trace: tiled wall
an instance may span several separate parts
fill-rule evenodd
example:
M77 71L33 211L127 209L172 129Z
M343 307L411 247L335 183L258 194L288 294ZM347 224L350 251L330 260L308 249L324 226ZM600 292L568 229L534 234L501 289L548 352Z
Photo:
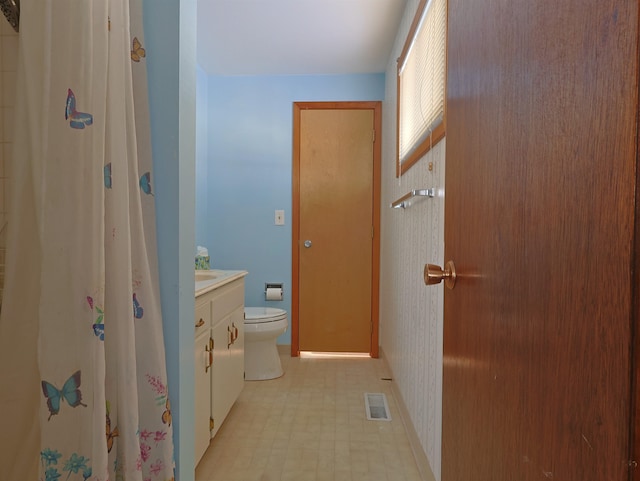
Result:
M441 142L399 179L395 177L396 113L396 59L399 55L420 0L408 0L406 10L399 28L395 44L386 72L386 86L383 119L382 213L380 322L381 346L421 444L436 480L440 480L442 406L443 292L443 285L425 287L423 280L423 268L426 263L444 265L444 207L445 141ZM406 209L390 209L389 204L413 189L436 188L436 197L423 199Z
M4 262L6 239L6 230L5 226L8 212L8 184L11 176L10 169L10 162L12 149L13 129L13 115L16 79L18 44L18 35L4 18L0 16L0 303L1 301L1 292L4 282Z

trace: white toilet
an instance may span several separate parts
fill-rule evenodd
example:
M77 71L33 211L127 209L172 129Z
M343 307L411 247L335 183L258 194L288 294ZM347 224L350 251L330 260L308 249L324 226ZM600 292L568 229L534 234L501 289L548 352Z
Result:
M276 344L277 337L285 332L288 326L287 313L282 309L266 307L244 307L245 317L244 325L245 341L245 380L265 380L277 378L283 375L283 371Z

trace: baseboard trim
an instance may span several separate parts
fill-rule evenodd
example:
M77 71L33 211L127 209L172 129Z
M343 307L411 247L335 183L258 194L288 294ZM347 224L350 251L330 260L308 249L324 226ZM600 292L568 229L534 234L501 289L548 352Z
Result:
M411 419L409 413L396 382L394 380L393 374L384 351L380 346L379 354L384 363L386 368L391 375L391 383L392 391L409 441L422 481L435 481L435 477L432 470L428 459L423 449Z

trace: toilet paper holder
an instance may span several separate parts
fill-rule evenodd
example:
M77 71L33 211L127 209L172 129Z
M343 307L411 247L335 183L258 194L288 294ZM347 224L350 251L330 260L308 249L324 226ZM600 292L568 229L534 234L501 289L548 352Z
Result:
M265 299L268 301L283 301L283 283L265 283Z

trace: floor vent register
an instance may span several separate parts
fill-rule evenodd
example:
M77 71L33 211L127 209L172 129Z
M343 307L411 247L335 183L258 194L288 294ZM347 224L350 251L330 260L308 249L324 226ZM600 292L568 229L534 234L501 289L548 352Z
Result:
M385 393L364 393L366 415L368 420L383 421L391 421L390 413Z

